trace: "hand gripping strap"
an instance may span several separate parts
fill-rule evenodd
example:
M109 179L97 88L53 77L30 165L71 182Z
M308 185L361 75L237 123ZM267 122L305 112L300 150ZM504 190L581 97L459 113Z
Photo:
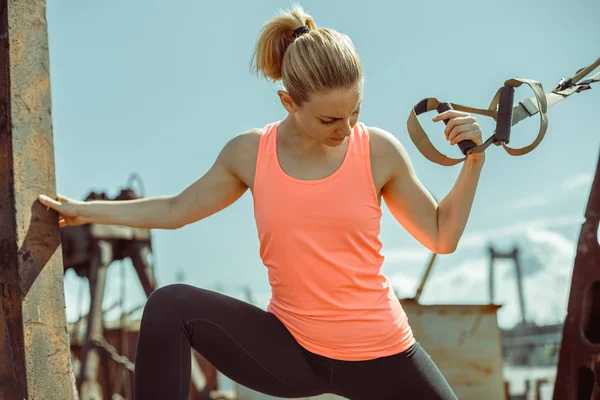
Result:
M436 109L440 102L437 98L425 98L415 105L411 111L407 123L407 128L412 141L423 155L429 160L440 165L447 166L455 165L465 160L466 156L462 158L452 158L445 155L438 150L431 142L422 127L417 117L420 114ZM534 92L537 103L537 107L540 112L540 130L536 139L531 145L518 149L514 149L507 146L502 142L497 143L497 145L502 144L506 151L511 155L522 155L531 151L537 147L542 140L547 128L547 117L546 113L547 107L546 98L540 83L532 80L515 78L506 81L504 86L513 87L519 87L524 83L530 86ZM488 109L481 109L465 106L459 104L451 103L453 108L460 111L487 116L497 120L501 89L499 89L494 97ZM494 135L492 134L483 144L471 149L467 155L471 153L484 151L488 146L494 142ZM509 115L508 128L513 124ZM512 109L512 103L508 106Z

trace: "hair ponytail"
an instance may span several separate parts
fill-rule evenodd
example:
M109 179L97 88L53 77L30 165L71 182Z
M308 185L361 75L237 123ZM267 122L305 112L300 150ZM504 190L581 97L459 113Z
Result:
M300 106L313 93L352 85L362 78L362 70L357 52L348 36L329 29L317 29L314 19L303 10L301 6L296 5L289 11L283 11L264 25L260 33L253 55L254 71L273 81L282 80L284 86L294 101ZM306 25L311 31L295 38L294 30Z

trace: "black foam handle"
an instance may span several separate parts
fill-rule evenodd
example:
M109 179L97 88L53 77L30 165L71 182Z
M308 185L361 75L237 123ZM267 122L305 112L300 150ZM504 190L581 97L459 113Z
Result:
M515 90L514 87L503 86L500 91L497 115L497 119L496 130L494 134L494 143L500 142L506 144L510 143L510 136L513 116L512 111L514 99L514 94Z
M458 142L458 146L463 154L463 155L467 155L468 150L469 150L477 146L473 141L469 140L463 140L465 141ZM436 109L439 113L453 109L450 103L448 102L440 102ZM450 119L446 119L442 121L447 125Z

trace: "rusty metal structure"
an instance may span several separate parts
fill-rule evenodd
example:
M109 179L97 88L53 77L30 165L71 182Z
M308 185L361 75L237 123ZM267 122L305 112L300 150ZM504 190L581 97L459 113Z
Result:
M122 391L124 395L131 393L132 389L130 373L134 372L134 364L127 356L120 354L118 350L107 341L104 335L102 302L105 290L107 269L113 261L130 257L147 297L156 287L152 266L148 257L151 253L151 236L149 230L115 226L91 224L87 225L61 228L61 236L63 248L64 271L73 268L77 275L88 278L90 293L90 309L86 318L86 332L83 340L71 339L71 345L78 362L77 389L82 399L90 399L111 398L113 390ZM121 200L138 198L132 190L125 189L116 198ZM105 193L91 193L87 196L86 200L109 200ZM111 372L107 357L118 367ZM103 367L103 376L104 386L100 382L100 371ZM128 341L124 340L121 347Z
M492 246L488 246L488 250L490 258L489 269L489 303L494 305L495 299L495 263L497 260L508 259L514 262L517 287L521 318L520 324L526 323L526 312L525 301L522 278L522 268L519 259L519 249L515 246L512 251L506 252L498 251Z
M566 318L564 326L554 393L554 400L600 400L600 248L598 231L600 218L600 156L598 162L585 213L585 221L582 226L578 241Z
M16 1L0 0L0 327L0 400L46 399L51 392L56 399L73 399L77 396L72 372L66 328L65 303L62 281L62 265L59 230L55 213L48 212L36 201L39 195L56 193L55 183L47 29L44 0L32 0Z
M70 326L71 347L77 378L77 389L82 400L123 398L121 399L133 399L133 378L136 346L139 329L139 321L129 321L125 320L106 322L104 316L107 311L102 308L108 269L113 262L130 258L146 296L150 295L158 286L154 274L154 266L152 260L152 242L150 230L108 225L86 224L88 225L61 228L61 237L63 245L64 273L72 268L78 276L88 278L90 294L90 308L88 313ZM190 399L195 400L224 397L214 393L218 390L216 369L198 354L192 351L192 384L190 390ZM125 200L141 198L131 187L125 187L115 199L111 199L104 193L91 192L85 200ZM78 334L83 326L85 331L83 335Z

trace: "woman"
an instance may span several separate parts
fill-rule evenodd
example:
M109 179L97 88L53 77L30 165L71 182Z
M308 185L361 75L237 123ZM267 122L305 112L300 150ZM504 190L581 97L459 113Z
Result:
M88 223L125 225L133 227L173 229L201 220L235 202L248 189L252 190L261 257L268 270L273 295L267 311L221 294L183 284L168 285L153 291L143 311L136 358L136 399L187 399L190 383L190 346L212 362L221 372L237 382L258 391L283 398L312 396L331 392L350 399L456 399L443 376L413 336L405 314L387 279L379 273L383 260L379 238L382 197L397 220L426 247L437 254L453 253L466 224L484 161L484 153L469 155L453 189L438 205L416 177L405 149L391 133L357 122L362 100L363 74L357 53L349 37L329 29L317 29L312 18L298 6L270 20L262 29L254 54L256 71L286 87L277 93L288 115L284 120L242 133L228 142L206 174L179 195L126 201L79 202L59 195L57 201L41 195L40 202L60 213L60 226ZM475 119L465 112L449 111L435 116L434 121L451 119L445 129L446 138L453 144L467 139L481 145L481 133Z

